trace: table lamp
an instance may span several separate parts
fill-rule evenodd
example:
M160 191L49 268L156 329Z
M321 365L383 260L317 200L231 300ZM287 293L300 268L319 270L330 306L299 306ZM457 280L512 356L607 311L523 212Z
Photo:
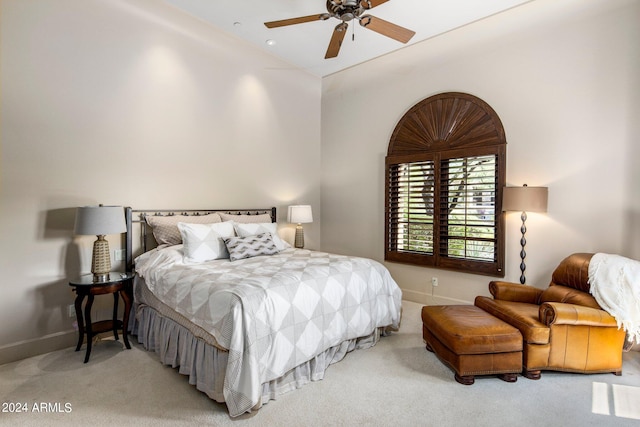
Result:
M119 206L100 206L92 206L78 207L76 213L74 232L77 235L96 235L97 239L94 243L93 247L91 272L94 274L94 281L102 281L108 279L109 273L111 269L111 262L109 244L104 235L111 234L118 234L126 231L125 217L123 207Z
M304 248L304 235L303 228L301 224L306 223L313 223L312 210L310 205L294 205L288 207L288 223L297 223L295 236L294 247L299 248Z
M520 283L524 285L526 281L525 274L526 267L525 262L526 255L525 248L526 243L525 234L527 230L525 224L527 217L526 212L546 212L548 200L548 187L530 187L525 184L521 187L504 187L503 194L502 211L521 211L521 221L522 219L521 232L522 236L520 241L521 245L521 250L520 254L521 260L520 268L521 272Z

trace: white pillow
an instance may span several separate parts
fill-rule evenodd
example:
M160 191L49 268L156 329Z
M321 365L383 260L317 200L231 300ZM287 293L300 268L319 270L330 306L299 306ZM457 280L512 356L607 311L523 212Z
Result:
M202 262L217 259L230 258L225 244L223 238L233 237L235 235L232 221L216 223L206 224L177 223L177 226L182 237L184 254L187 261Z
M165 216L145 215L146 223L152 228L153 235L158 245L158 246L175 245L182 243L181 236L176 224L180 222L204 224L219 223L223 221L217 213L204 215L173 215Z
M276 248L280 251L288 248L291 246L280 238L277 232L277 223L240 223L234 222L233 226L237 235L240 237L245 237L252 236L264 233L270 233Z

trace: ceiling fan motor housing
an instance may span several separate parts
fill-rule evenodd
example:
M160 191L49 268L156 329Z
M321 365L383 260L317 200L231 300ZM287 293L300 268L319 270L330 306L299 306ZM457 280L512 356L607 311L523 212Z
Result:
M363 13L365 9L360 4L359 0L327 0L326 6L328 11L332 16L345 22L350 21L359 17Z

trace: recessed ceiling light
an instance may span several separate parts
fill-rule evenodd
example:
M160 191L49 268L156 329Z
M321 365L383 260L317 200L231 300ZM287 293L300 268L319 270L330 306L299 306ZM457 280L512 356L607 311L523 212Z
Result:
M276 41L272 39L269 39L264 42L269 46L273 46L276 45Z
M237 22L237 21L233 23L233 26L236 27L241 27L242 25L242 23L241 22Z

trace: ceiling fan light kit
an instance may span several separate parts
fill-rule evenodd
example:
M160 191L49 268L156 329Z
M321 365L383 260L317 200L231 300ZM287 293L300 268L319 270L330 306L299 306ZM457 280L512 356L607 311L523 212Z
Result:
M385 3L390 0L326 0L327 13L318 14L269 22L264 23L267 28L274 28L321 20L326 20L330 18L335 18L341 21L334 29L325 57L325 59L337 57L348 26L348 21L357 20L361 26L405 44L415 35L415 32L371 15L363 14L367 11L381 4Z

